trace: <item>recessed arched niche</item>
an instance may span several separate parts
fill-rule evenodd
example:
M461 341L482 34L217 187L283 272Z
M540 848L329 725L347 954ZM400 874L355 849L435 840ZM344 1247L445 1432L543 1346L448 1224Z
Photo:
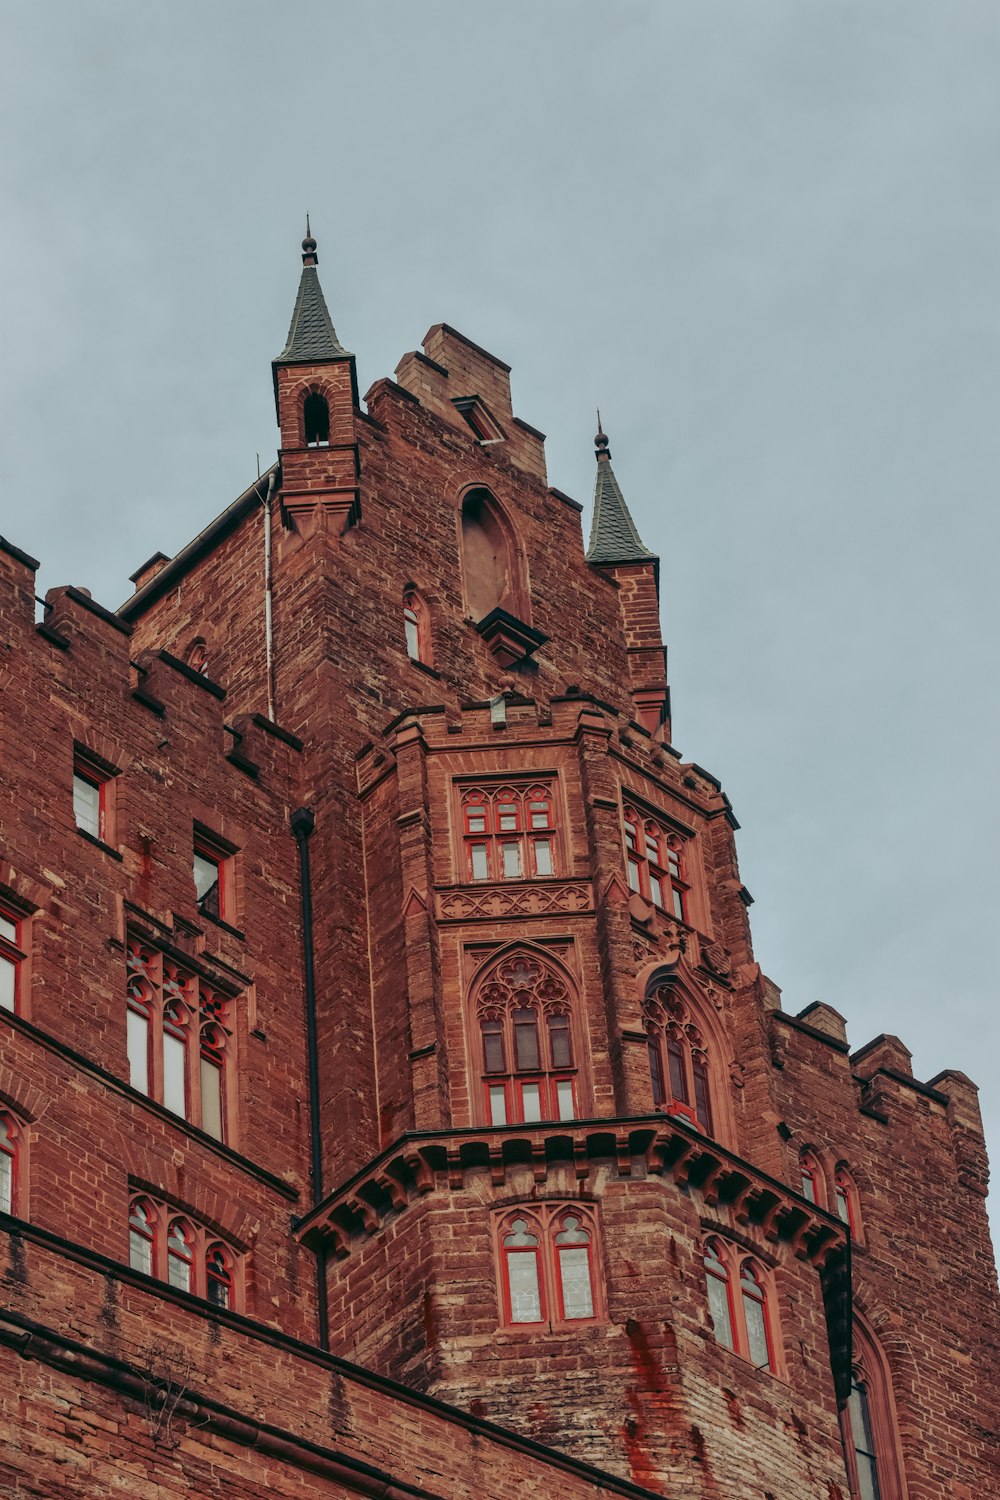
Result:
M466 598L470 616L477 624L499 606L514 615L519 614L519 591L517 587L515 551L506 518L492 495L482 487L467 492L462 504L462 555Z

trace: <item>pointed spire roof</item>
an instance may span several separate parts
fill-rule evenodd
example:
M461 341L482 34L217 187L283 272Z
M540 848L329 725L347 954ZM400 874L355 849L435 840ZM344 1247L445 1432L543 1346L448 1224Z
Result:
M298 291L285 347L275 360L275 364L310 363L353 357L339 342L325 300L318 276L317 242L312 236L307 214L307 233L302 242L302 258L303 266Z
M597 467L591 535L586 560L593 564L606 564L657 561L655 554L645 547L641 540L611 466L608 439L602 427L598 410L598 432L595 438Z

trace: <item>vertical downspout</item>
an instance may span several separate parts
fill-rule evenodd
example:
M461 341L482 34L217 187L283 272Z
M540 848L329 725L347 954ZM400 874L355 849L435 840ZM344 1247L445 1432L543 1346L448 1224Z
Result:
M310 1133L310 1167L313 1207L322 1200L323 1191L319 1097L319 1080L311 880L308 840L313 833L315 822L313 810L303 807L291 814L290 825L298 846L305 988ZM317 1306L319 1347L327 1352L329 1348L329 1336L325 1250L319 1249L317 1253Z
M264 543L264 570L265 592L264 609L266 664L267 716L271 722L275 722L275 690L273 656L273 625L272 602L273 589L272 574L272 514L271 503L277 480L277 466L270 472L264 507L265 514L264 523L265 532Z

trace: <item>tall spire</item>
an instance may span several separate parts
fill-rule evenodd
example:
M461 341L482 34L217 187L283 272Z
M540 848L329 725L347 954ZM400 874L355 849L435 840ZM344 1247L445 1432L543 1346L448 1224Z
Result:
M586 561L602 565L656 561L656 556L642 543L611 466L608 436L604 433L598 409L598 430L595 440L597 467L591 535Z
M303 268L286 344L276 360L275 364L312 363L352 357L338 339L325 300L318 276L317 241L313 238L307 213L307 231L302 243L302 256Z

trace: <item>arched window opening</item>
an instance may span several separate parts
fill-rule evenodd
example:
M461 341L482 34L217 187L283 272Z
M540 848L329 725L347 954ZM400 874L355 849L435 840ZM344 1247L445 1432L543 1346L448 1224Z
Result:
M713 1135L714 1123L708 1046L687 1002L674 985L666 984L654 989L644 1001L643 1012L654 1107L680 1118L706 1134Z
M854 1319L854 1362L850 1395L841 1415L841 1429L851 1500L906 1500L906 1489L890 1373L884 1354L863 1318L856 1311Z
M172 1221L169 1227L167 1242L167 1280L170 1285L185 1291L193 1291L192 1276L194 1261L194 1237L190 1226L185 1220L178 1218Z
M835 1171L834 1178L834 1202L837 1215L848 1227L853 1238L857 1240L861 1238L860 1204L855 1183L849 1171L844 1163L839 1163Z
M221 1244L215 1244L209 1247L206 1257L206 1296L208 1301L217 1307L229 1308L232 1304L233 1278L231 1258Z
M825 1208L826 1197L824 1188L822 1168L814 1153L807 1149L800 1153L801 1192L808 1201Z
M688 884L684 877L683 864L683 840L658 822L642 815L633 807L626 805L624 811L625 849L629 887L660 909L683 921L687 920L686 909Z
M550 1328L597 1318L601 1306L596 1228L593 1212L578 1205L533 1205L531 1210L519 1209L509 1212L499 1221L497 1235L502 1318L509 1326L546 1325Z
M157 1216L152 1204L144 1198L137 1198L131 1203L129 1222L129 1263L132 1268L150 1276L155 1275Z
M716 1341L760 1370L773 1372L775 1368L775 1333L773 1299L769 1276L755 1260L741 1256L736 1246L717 1235L705 1241L703 1256L708 1304Z
M416 589L407 589L403 596L403 616L404 634L407 653L410 659L427 665L431 664L429 621L429 613L425 601Z
M462 507L462 556L466 598L472 621L480 622L498 606L515 616L519 614L518 595L514 550L507 526L493 497L485 489L475 489L465 496Z
M306 445L310 447L327 447L329 443L330 420L328 402L322 394L314 392L306 396L303 406L304 436Z
M12 1114L4 1110L0 1115L0 1212L14 1215L19 1212L18 1197L19 1160L22 1137L20 1127Z
M26 954L24 950L24 931L29 925L23 914L4 904L0 904L0 1008L15 1012L21 1009L21 992Z
M208 651L206 643L203 639L199 638L191 644L187 654L187 665L200 675L207 676L209 665Z
M231 1036L230 1022L231 1000L136 937L130 937L127 950L126 1039L131 1085L219 1141L227 1141L228 1130L226 1076Z
M504 957L492 966L476 991L476 1013L480 1042L484 1112L487 1122L493 1125L575 1119L579 1113L579 1069L575 1054L570 990L558 970L533 953L518 952Z

